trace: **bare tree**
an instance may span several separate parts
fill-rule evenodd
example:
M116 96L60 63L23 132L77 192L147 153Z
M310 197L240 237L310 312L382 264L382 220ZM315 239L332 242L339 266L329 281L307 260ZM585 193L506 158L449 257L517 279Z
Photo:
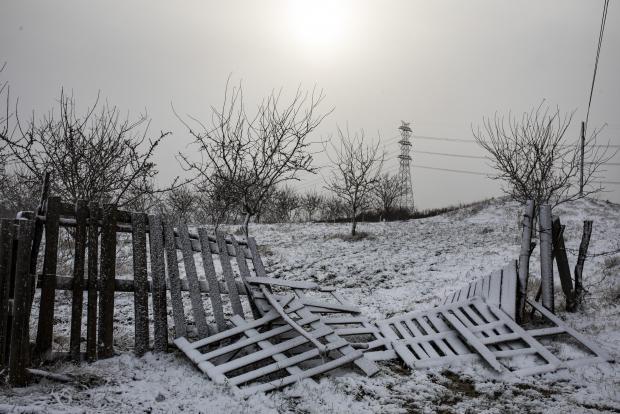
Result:
M351 235L356 236L357 215L369 206L372 200L372 193L380 175L385 153L379 151L379 142L375 145L368 145L364 142L365 136L363 130L351 136L347 128L346 134L338 127L338 133L340 140L339 148L332 144L333 155L328 155L333 165L330 177L327 178L325 188L332 192L346 204L352 224Z
M324 201L324 197L320 194L315 191L311 191L304 194L300 197L300 206L305 212L307 221L312 221L316 213L320 208Z
M602 191L598 175L604 163L610 159L614 154L609 155L608 146L596 145L596 139L600 130L595 130L585 142L583 165L584 169L583 177L584 183L583 193L580 190L578 180L581 161L581 148L578 141L570 143L564 138L574 113L561 115L559 109L543 108L544 102L518 118L511 113L505 118L497 114L492 118L484 118L482 127L472 132L478 144L490 154L491 165L498 173L492 178L504 181L508 185L502 189L509 196L523 204L530 199L535 201L536 206L543 204L557 205L561 203L586 197Z
M46 171L53 171L52 190L58 195L73 202L78 199L115 203L121 206L128 205L144 195L167 190L154 190L153 179L157 172L154 157L156 148L170 132L161 132L156 138L148 138L149 122L145 114L134 120L122 117L117 107L99 103L99 99L81 115L77 113L74 99L61 91L57 115L53 110L37 121L33 115L26 123L21 121L16 110L14 116L4 116L0 131L0 140L8 149L11 160L19 166L14 172L21 182L37 184L42 180ZM11 126L11 119L16 120Z
M195 118L191 118L199 130L195 130L177 115L188 128L201 159L196 161L186 154L179 154L184 168L204 180L210 182L224 183L230 195L238 200L245 216L243 227L247 237L250 219L259 213L266 198L277 185L286 181L298 179L297 174L301 172L314 172L310 135L329 112L324 114L318 114L317 110L323 98L322 92L304 92L299 88L290 102L281 105L281 92L273 92L258 105L255 115L249 117L245 110L241 86L230 89L227 84L223 103L220 109L212 108L211 123L207 126Z
M399 198L403 193L403 187L400 178L396 175L390 175L386 173L378 177L377 182L374 188L374 194L385 218L389 217L392 212L395 205Z

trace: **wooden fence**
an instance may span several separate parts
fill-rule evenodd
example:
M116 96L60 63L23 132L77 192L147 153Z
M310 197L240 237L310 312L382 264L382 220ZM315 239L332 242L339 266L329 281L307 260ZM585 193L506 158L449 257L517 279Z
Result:
M72 291L71 325L68 357L75 362L111 357L114 353L114 316L116 292L134 292L135 328L135 353L142 356L150 347L148 311L150 294L153 306L153 351L165 352L168 346L167 293L169 289L174 316L183 315L181 291L190 291L193 309L199 309L200 295L213 291L206 281L198 280L192 254L209 250L209 255L223 253L228 260L236 257L238 251L251 260L251 254L245 241L237 241L230 237L208 235L204 230L197 234L189 232L186 226L173 227L173 223L160 216L119 210L112 204L100 205L81 200L73 204L65 203L58 197L48 197L36 212L23 212L17 220L1 220L0 230L0 364L9 368L11 385L22 385L27 383L31 358L29 325L31 308L35 287L41 290L35 342L32 354L33 361L45 361L65 355L52 352L57 290ZM116 279L117 240L120 233L130 233L132 237L133 279ZM71 229L73 240L73 273L69 276L58 275L59 237L61 228ZM231 277L223 282L216 280L218 291L223 295L229 295L236 305L240 295L248 295L244 285ZM81 346L83 305L86 305L86 344L84 353ZM179 278L177 249L183 252L186 278ZM45 246L42 253L42 273L36 274L38 264L43 232L45 236ZM150 249L150 273L147 268L147 244ZM208 329L201 325L198 330ZM194 318L197 322L205 318Z

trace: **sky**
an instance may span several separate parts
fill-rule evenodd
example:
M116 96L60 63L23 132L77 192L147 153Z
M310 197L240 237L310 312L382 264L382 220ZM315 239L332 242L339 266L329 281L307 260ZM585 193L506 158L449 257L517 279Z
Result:
M282 88L286 97L299 88L324 90L323 112L334 110L313 134L318 141L336 137L337 126L366 131L367 138L380 142L386 153L385 171L398 172L398 129L401 119L410 122L413 130L412 173L416 208L437 207L501 195L500 184L486 176L493 172L485 159L452 157L426 153L431 152L483 157L484 152L473 142L430 140L425 136L473 141L472 131L486 116L511 111L518 114L544 102L565 112L575 112L568 136L576 139L587 108L603 4L603 0L482 0L372 1L368 0L164 1L0 1L0 62L7 62L2 77L9 83L12 98L19 98L19 112L42 114L55 106L61 88L72 92L80 109L92 105L98 95L133 117L147 110L154 136L161 130L172 132L158 151L159 180L164 183L184 173L174 154L194 151L189 134L172 112L172 104L180 114L210 120L210 108L221 104L227 79L243 85L247 108L251 108L272 91ZM620 146L620 4L612 0L609 9L589 121L590 128L606 125L598 141ZM301 191L321 190L323 170L293 185ZM620 202L620 185L609 184L601 198ZM608 165L604 174L606 180L620 182L620 166ZM421 167L470 171L487 175L457 173ZM329 165L324 153L316 156L317 166ZM620 164L620 154L609 162Z

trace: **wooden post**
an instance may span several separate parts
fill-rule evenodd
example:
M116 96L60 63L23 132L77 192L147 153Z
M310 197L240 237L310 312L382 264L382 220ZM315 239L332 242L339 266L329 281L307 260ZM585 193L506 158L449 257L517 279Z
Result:
M61 203L60 197L49 197L47 203L45 229L45 247L42 282L36 345L36 352L44 359L50 354L52 345L55 297L55 286L57 267L60 203Z
M518 282L517 305L517 310L516 314L518 323L522 320L525 310L525 305L527 297L527 290L529 274L529 265L531 250L531 245L532 231L534 219L534 204L533 200L528 200L526 206L522 222L522 228L521 247L518 265Z
M114 285L116 261L116 206L111 204L103 205L102 220L101 253L101 264L100 268L101 274L99 310L98 341L98 354L99 358L107 358L113 356L113 328L114 306Z
M568 309L573 307L572 302L574 298L573 286L571 276L570 269L566 252L563 234L566 226L561 225L559 217L554 217L552 225L553 243L553 252L561 282L562 290L566 300L566 308Z
M133 256L134 289L134 297L135 347L134 351L137 356L142 356L148 351L149 345L148 304L148 285L147 268L146 245L146 215L143 213L132 213L132 234Z
M28 354L27 350L29 346L29 326L28 309L30 286L32 282L29 273L34 221L21 220L17 227L17 237L18 243L15 267L15 282L13 298L13 321L11 331L11 338L9 362L9 383L14 386L22 386L26 385L28 378L28 374L26 370L26 365Z
M76 208L75 212L76 216L75 245L74 267L73 276L72 308L71 321L70 350L71 359L76 362L80 362L81 333L83 306L84 275L88 211L87 202L83 200L78 200L76 204Z
M9 346L9 304L11 281L14 229L13 220L3 218L0 222L0 368L8 362Z
M575 311L582 302L583 298L583 270L592 231L592 226L593 222L587 219L584 223L583 233L580 245L577 263L574 270L575 280L575 293L574 291L575 298L573 302L573 308L569 311Z
M540 230L540 251L541 273L542 305L550 311L554 312L553 260L552 235L551 207L545 204L540 206L539 216Z
M98 288L98 272L99 228L98 224L99 216L99 205L92 201L89 205L88 249L88 286L87 323L87 332L86 357L88 361L94 361L97 357L97 310Z
M166 352L168 344L168 333L167 310L164 252L163 230L161 216L150 215L149 218L149 242L151 263L152 295L154 326L154 352Z

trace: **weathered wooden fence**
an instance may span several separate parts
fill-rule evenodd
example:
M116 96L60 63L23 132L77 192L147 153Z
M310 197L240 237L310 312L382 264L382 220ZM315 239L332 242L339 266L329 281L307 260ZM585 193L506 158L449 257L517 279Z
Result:
M210 329L204 314L202 294L209 294L217 327L223 329L224 321L222 302L230 303L234 312L243 316L240 297L248 294L245 286L234 277L230 260L242 263L253 259L247 243L222 234L208 235L205 228L191 234L185 225L174 227L172 221L159 216L120 210L111 204L103 205L80 200L73 204L63 202L57 197L48 197L36 212L21 212L19 220L2 220L0 228L0 351L0 363L9 368L11 385L21 385L27 382L27 368L30 364L30 313L35 287L40 289L36 336L32 357L37 362L65 356L76 362L111 357L114 353L114 328L115 294L119 292L134 292L135 353L140 356L150 349L148 302L151 294L153 307L153 351L164 352L168 346L168 326L167 315L169 290L176 330L186 329L182 292L189 291L193 314L192 321L201 334ZM68 352L53 352L57 290L72 291L70 340ZM133 264L133 279L118 279L116 273L118 234L130 233ZM61 228L70 229L73 240L73 270L71 275L58 275L59 237ZM200 253L207 281L198 280L194 259L194 253ZM223 270L224 282L216 279L212 255L217 255ZM83 310L86 305L86 345L82 348ZM177 251L181 252L186 277L180 278ZM42 253L42 272L36 275L40 253ZM43 233L45 242L43 252L39 252Z

